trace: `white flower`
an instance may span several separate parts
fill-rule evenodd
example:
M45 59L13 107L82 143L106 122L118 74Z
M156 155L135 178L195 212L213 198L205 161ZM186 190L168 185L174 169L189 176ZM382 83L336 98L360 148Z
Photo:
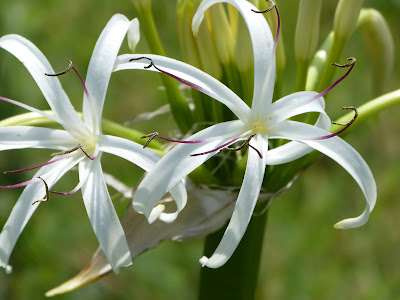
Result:
M347 143L329 131L331 124L330 120L324 111L324 101L322 96L340 81L343 77L322 93L310 92L300 92L292 94L272 103L272 98L275 79L275 44L268 25L263 16L252 11L257 9L245 0L204 0L199 7L193 19L193 31L196 32L208 7L219 2L225 2L235 6L239 11L247 24L252 42L254 57L254 90L251 108L226 86L205 73L189 65L169 58L153 55L122 55L117 58L115 70L132 69L140 69L147 65L150 59L154 68L146 68L150 70L162 72L208 95L224 104L237 116L239 120L214 125L195 134L188 139L191 143L180 144L162 158L140 184L133 198L133 204L136 210L149 216L157 203L168 190L188 174L222 149L239 140L246 140L253 135L248 152L247 166L242 185L231 220L218 247L210 259L203 257L200 261L202 265L214 268L222 266L231 256L246 231L260 192L267 164L272 165L287 163L303 156L315 149L334 159L353 177L360 187L366 198L366 208L359 217L343 220L334 226L343 229L362 226L367 220L376 200L376 185L370 169L360 155ZM320 116L315 125L286 120L291 117L308 112L318 112ZM286 139L292 141L279 147L268 150L268 139ZM148 59L138 60L141 56Z
M124 15L114 15L104 29L97 42L88 67L86 82L81 79L85 92L83 100L83 122L73 108L57 77L44 75L54 73L45 56L29 40L17 35L8 35L0 38L0 47L8 51L24 64L38 85L52 110L52 115L16 101L1 97L0 99L20 106L59 123L65 130L26 126L0 127L0 150L28 148L38 148L55 149L63 152L54 157L48 162L29 169L40 168L31 181L2 188L9 188L27 185L14 207L0 235L0 266L9 269L8 260L19 236L29 219L40 203L34 203L46 195L47 189L52 187L67 171L79 163L79 183L73 191L63 194L70 194L81 189L86 209L96 235L104 253L113 270L117 272L120 267L131 265L131 256L124 232L114 208L104 180L100 161L102 152L107 152L121 157L148 171L160 159L156 154L131 141L118 137L102 134L101 125L102 110L109 81L118 51L131 23ZM180 184L171 191L182 208L186 203L186 194L183 184ZM161 214L160 219L174 220L176 214Z

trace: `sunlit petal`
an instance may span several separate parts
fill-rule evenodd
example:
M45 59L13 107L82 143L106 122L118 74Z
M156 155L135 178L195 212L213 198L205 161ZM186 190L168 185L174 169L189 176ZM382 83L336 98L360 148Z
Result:
M81 187L83 198L88 215L95 233L104 253L115 272L118 272L119 268L127 266L131 264L130 253L122 226L116 213L105 183L100 163L100 158L93 161L85 160L79 166L79 174L80 178L84 182Z
M241 189L230 221L222 239L214 253L209 259L206 257L201 258L200 263L204 266L212 268L217 268L225 264L233 254L244 234L250 221L255 206L259 195L264 176L266 164L266 156L261 160L255 151L249 151L245 175ZM268 144L268 139L257 135L251 142L253 145L263 153L267 154ZM254 145L252 142L255 140Z
M91 97L90 101L95 115L94 117L97 121L97 127L98 133L101 133L101 125L99 121L101 118L105 96L112 71L118 52L130 25L129 21L124 15L117 14L112 17L103 30L97 42L92 55L87 72L86 85L88 91ZM93 127L93 122L91 114L90 104L86 96L84 96L83 112L85 122L91 130Z

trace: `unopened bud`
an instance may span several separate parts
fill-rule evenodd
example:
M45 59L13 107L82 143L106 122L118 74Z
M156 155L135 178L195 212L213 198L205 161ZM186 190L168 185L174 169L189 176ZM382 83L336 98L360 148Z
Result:
M310 62L314 56L318 43L319 30L320 24L321 0L301 0L300 3L298 16L295 35L295 55L297 61L303 61Z
M373 89L376 96L381 94L387 91L393 67L394 59L394 41L389 27L385 19L380 12L374 9L362 9L361 11L358 25L361 27L365 40L371 52L371 58L374 68Z
M136 10L140 11L143 10L149 10L151 9L151 5L152 1L150 0L132 0L132 2Z
M135 53L135 49L140 39L140 31L139 22L137 18L136 18L131 21L128 31L127 36L127 37L129 49L130 49L132 53Z
M356 26L363 3L363 0L340 0L336 9L334 19L334 28L335 38L339 39L345 42L351 35Z

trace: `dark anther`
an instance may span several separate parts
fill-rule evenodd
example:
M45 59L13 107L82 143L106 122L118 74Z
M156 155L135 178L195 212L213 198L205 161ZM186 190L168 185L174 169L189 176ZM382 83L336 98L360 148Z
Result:
M355 64L356 60L354 57L350 57L346 59L350 61L350 62L346 64L342 64L344 65L336 63L331 63L331 65L336 66L342 68L347 68L353 66Z
M40 177L37 177L43 182L45 186L46 193L46 197L43 199L37 200L32 203L32 205L33 205L40 202L45 202L49 200L50 199L50 195L48 186L45 180Z
M146 148L151 141L159 135L159 133L157 132L153 132L155 133L151 133L143 136L138 139L140 139L149 138L147 142L143 145L143 148Z
M95 158L96 157L91 157L85 150L84 152L83 146L82 144L78 144L78 145L74 147L71 149L65 151L53 153L49 156L58 156L68 154L78 150L78 149L82 151L89 159L94 160Z
M356 119L358 116L358 112L356 108L352 106L347 106L345 107L340 107L341 110L350 110L350 109L354 111L354 117L348 122L344 124L343 123L333 122L332 123L336 125L349 127Z
M265 13L270 11L276 6L274 2L271 0L266 0L266 1L271 3L270 7L267 9L261 11L257 11L252 9L253 12L258 13Z
M158 69L154 64L153 60L147 57L141 57L137 58L134 58L129 60L129 62L143 59L146 59L150 61L150 64L149 65L144 67L146 69L147 69L153 66L157 69Z
M49 156L58 156L68 154L73 152L79 149L82 149L83 144L78 144L78 145L71 149L65 151L53 153Z
M250 140L257 134L251 134L248 139L244 142L238 147L235 148L227 147L222 150L236 151L239 151L243 149L245 146L249 145Z
M68 63L69 61L69 65L67 69L63 71L58 73L52 74L45 73L46 76L58 76L66 74L71 69L73 65L71 60L67 59L65 59Z

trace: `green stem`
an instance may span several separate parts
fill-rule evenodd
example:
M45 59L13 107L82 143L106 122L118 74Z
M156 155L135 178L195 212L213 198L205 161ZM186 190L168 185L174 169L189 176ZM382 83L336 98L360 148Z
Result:
M180 130L184 133L188 132L193 127L193 117L185 98L181 91L180 91L176 80L163 74L160 74L162 82L165 87L169 103L171 107L171 112ZM152 53L165 56L165 52L162 46L155 24L150 5L149 7L138 8L137 10L139 15L140 23L150 49Z
M266 227L267 213L257 216L253 216L246 231L246 232L234 254L225 265L217 269L212 269L205 267L201 269L200 280L200 285L199 300L219 300L223 299L248 300L254 299L261 258L264 232ZM205 243L204 254L209 257L213 253L220 241L225 230L225 227L217 232L208 236Z

